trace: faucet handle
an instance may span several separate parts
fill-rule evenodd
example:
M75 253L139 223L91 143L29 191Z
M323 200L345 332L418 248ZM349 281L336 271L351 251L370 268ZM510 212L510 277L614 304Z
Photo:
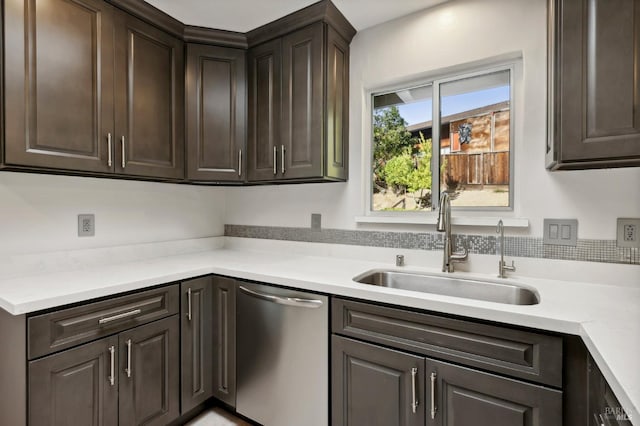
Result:
M450 259L453 261L463 261L467 259L468 257L469 252L467 244L463 241L462 244L462 250L460 251L454 251L451 255Z
M503 269L510 271L516 271L515 263L513 259L510 266L505 263L503 266Z

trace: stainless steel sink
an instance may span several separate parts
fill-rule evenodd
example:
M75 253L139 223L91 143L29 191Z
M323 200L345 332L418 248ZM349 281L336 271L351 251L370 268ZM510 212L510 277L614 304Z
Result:
M356 276L353 280L359 283L391 288L450 296L508 304L517 305L533 305L539 303L539 296L534 290L506 282L481 281L411 272L407 272L383 270L372 270Z

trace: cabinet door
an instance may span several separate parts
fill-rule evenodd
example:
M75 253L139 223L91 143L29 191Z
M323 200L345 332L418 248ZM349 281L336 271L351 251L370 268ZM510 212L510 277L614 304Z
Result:
M323 177L323 142L324 138L323 93L324 82L323 61L323 23L317 23L285 36L282 42L283 85L282 106L282 122L280 154L280 172L285 179Z
M109 134L114 132L113 100L113 8L99 0L16 0L4 2L5 103L5 162L14 165L95 172L109 172L114 169L109 163Z
M165 425L179 416L180 390L179 383L180 359L179 320L176 315L119 334L120 371L119 376L119 425Z
M426 371L429 388L427 395L427 425L469 426L562 426L562 392L548 388L498 376L451 364L427 359L426 364Z
M281 75L282 65L281 58L282 46L280 38L249 49L248 55L249 67L249 110L247 155L248 181L257 181L274 180L278 174L277 163L277 158L280 146L281 88Z
M589 354L588 359L588 382L589 426L631 426L630 419L613 393L606 380L593 359Z
M181 325L181 365L182 389L181 393L182 413L185 413L206 400L213 395L213 289L211 277L202 277L181 283L182 306Z
M187 176L190 180L205 181L240 181L244 179L243 156L245 149L246 105L246 78L245 51L238 49L191 44L187 48L186 104L187 130Z
M215 397L223 401L234 408L236 404L236 280L224 277L213 277L214 323L214 366L213 373Z
M113 336L33 361L29 363L29 426L58 426L79 425L114 426L118 425L118 387L117 368L118 364L117 337Z
M349 45L330 25L327 30L327 49L326 106L326 157L325 174L329 177L346 181L348 174L349 108Z
M424 425L424 358L393 350L332 335L332 426L413 426Z
M640 0L589 1L585 0L551 0L550 5L551 50L550 54L551 106L551 137L557 146L548 148L550 166L557 168L576 168L630 166L640 166L640 87L637 70L640 65Z
M116 28L116 130L115 171L122 174L173 179L180 179L184 177L184 71L183 42L129 15L118 13Z

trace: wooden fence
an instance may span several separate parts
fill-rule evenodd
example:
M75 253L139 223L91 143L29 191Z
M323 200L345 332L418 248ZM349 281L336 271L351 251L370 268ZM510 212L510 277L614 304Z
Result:
M460 154L449 154L441 156L446 163L444 175L448 175L462 185L509 185L509 151L503 152L480 153Z

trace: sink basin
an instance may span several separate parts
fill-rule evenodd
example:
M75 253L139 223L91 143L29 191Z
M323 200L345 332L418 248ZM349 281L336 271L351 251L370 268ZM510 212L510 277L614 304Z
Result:
M483 281L425 274L424 273L383 270L372 270L355 277L353 280L359 283L391 288L450 296L515 305L534 305L539 303L539 297L535 291L527 288L506 282Z

